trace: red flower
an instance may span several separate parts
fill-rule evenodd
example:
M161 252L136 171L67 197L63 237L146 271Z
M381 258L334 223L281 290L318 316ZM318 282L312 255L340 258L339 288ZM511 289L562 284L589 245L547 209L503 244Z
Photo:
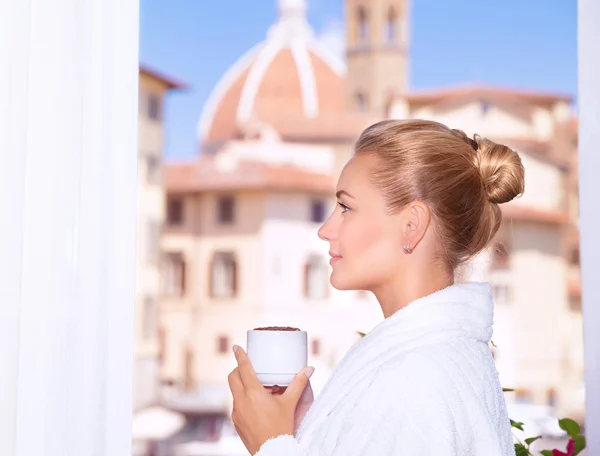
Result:
M574 449L575 440L571 439L570 439L567 446L567 453L565 453L557 449L552 450L553 456L572 456L574 455L575 447Z

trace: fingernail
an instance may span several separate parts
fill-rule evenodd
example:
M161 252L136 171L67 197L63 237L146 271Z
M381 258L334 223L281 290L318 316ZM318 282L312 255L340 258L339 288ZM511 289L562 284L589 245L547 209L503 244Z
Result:
M239 346L235 345L232 347L232 349L234 353L235 354L239 348Z
M313 367L306 367L303 371L304 374L310 379L313 374L315 370L315 368Z

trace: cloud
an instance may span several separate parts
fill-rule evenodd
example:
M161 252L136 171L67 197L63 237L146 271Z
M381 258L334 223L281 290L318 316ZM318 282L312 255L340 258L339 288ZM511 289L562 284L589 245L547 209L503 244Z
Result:
M326 23L318 35L319 41L338 57L345 61L346 45L346 40L344 23L338 19L333 19Z

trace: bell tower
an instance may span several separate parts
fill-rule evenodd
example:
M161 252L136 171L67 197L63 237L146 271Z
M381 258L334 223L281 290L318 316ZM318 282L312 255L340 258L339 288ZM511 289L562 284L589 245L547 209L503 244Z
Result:
M383 116L387 114L392 96L406 93L408 86L409 11L409 0L345 0L347 60L348 72L346 84L348 108L352 111L371 112Z

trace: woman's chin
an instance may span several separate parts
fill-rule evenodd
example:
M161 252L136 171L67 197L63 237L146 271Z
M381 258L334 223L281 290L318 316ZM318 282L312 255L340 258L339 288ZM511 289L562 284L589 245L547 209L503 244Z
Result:
M330 282L332 286L336 289L341 291L356 290L357 288L353 286L353 285L350 281L346 280L339 274L334 271L330 277Z

